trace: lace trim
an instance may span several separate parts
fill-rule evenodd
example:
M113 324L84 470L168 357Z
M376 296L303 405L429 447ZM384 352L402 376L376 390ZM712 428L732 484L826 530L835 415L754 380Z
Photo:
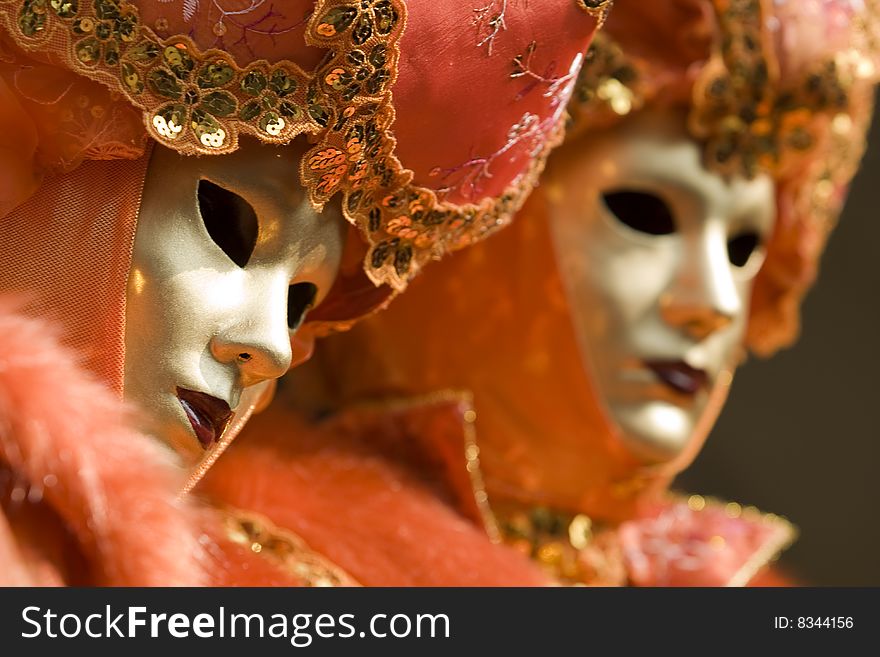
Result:
M301 134L310 134L317 144L301 160L301 178L317 211L336 194L341 194L344 216L362 231L369 246L364 265L367 276L376 284L386 283L401 291L424 262L479 240L508 223L536 183L550 151L562 138L562 120L551 130L529 167L501 196L473 204L456 205L440 201L433 190L413 185L412 175L395 156L396 141L390 129L395 116L390 89L396 79L400 40L406 25L405 0L317 0L306 30L306 43L328 50L328 56L314 72L307 72L291 61L257 62L240 68L228 53L213 48L202 52L186 35L161 38L141 23L136 8L125 0L0 0L0 24L25 51L58 52L71 70L107 86L144 112L144 123L150 136L160 143L186 154L221 154L236 150L239 134L249 134L269 143L285 143Z
M878 50L869 33L877 11L873 4L866 5L868 17L860 17L857 27L865 36L854 40L849 50L818 63L796 80L781 82L771 36L766 27L769 13L765 0L712 0L719 31L713 55L701 72L693 90L690 126L693 136L703 141L707 166L726 175L740 175L750 178L763 171L776 176L789 169L792 162L809 156L821 142L821 122L815 121L818 116L838 117L850 113L857 98L856 83L874 70L867 55ZM576 86L570 110L575 117L575 131L628 115L651 101L645 65L630 57L607 35L601 33L592 43Z
M565 586L587 585L594 586L624 586L628 583L623 554L613 537L613 528L610 533L603 528L595 526L591 518L583 514L573 514L546 507L499 503L493 505L492 511L499 529L502 542L537 563L558 583Z
M518 505L499 505L495 512L503 542L520 551L538 563L563 585L626 586L629 582L625 556L616 536L616 527L599 525L583 514L575 514L545 507L531 507ZM797 537L797 531L789 521L775 514L764 514L754 507L747 507L697 495L686 497L670 494L665 497L670 503L686 506L690 513L698 514L707 509L722 510L729 518L740 518L750 523L771 525L779 531L759 547L728 580L725 585L729 587L744 587L765 567L774 561ZM713 550L705 550L711 555Z
M748 585L760 571L774 562L797 540L800 531L787 518L773 513L766 513L753 506L742 506L735 502L727 502L717 498L698 495L691 495L686 498L679 494L670 494L666 497L674 502L685 502L691 510L701 510L705 508L723 508L730 517L742 518L747 521L769 525L779 530L775 537L766 541L726 583L726 587L743 587Z
M785 551L797 540L799 533L797 528L786 519L774 514L763 514L758 511L758 515L762 522L775 525L781 529L778 536L775 540L769 540L731 577L726 586L731 587L745 587L765 568L778 560L781 554Z
M255 553L270 560L309 587L360 586L357 582L342 569L312 550L301 537L290 531L278 528L266 518L258 514L229 508L224 510L226 535L234 543L245 546Z

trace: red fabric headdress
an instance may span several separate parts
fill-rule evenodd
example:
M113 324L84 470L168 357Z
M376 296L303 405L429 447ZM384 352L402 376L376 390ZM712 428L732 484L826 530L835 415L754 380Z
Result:
M425 261L470 243L509 221L531 188L558 133L559 123L584 51L609 1L551 0L531 4L514 0L434 2L430 0L293 0L289 2L169 0L1 0L0 11L0 107L7 129L0 141L0 164L4 169L0 212L6 213L34 192L43 174L69 171L84 159L133 158L143 152L146 136L186 154L216 154L234 151L242 134L279 144L305 133L315 144L301 163L302 179L316 208L339 194L346 217L361 230L369 247L364 269L371 280L401 289Z
M530 3L508 0L478 3L419 0L292 0L283 4L261 0L0 0L0 115L6 128L0 137L0 288L35 293L38 313L64 321L67 342L96 361L94 369L116 386L121 385L125 289L148 144L153 140L188 155L212 155L234 150L242 134L278 144L302 134L315 143L301 164L302 181L316 207L336 196L361 239L350 240L340 276L325 301L310 313L307 327L316 332L348 325L388 299L403 286L425 261L471 242L507 223L534 183L555 140L583 53L608 1L588 8L576 0Z

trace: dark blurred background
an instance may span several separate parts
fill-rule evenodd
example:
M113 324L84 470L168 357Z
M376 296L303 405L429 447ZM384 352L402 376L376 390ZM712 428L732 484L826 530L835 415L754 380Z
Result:
M693 466L677 479L676 487L689 492L708 494L756 506L788 517L802 530L799 540L783 557L779 564L802 583L821 585L880 585L880 300L876 291L880 288L880 122L875 120L862 170L854 182L845 211L825 253L819 282L804 303L801 341L767 361L753 358L739 370L727 405L712 436Z

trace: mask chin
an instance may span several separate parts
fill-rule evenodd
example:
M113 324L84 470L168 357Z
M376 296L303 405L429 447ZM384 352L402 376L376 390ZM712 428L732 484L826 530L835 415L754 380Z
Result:
M610 415L615 426L618 438L630 454L646 465L665 464L678 459L693 445L699 441L696 432L697 422L693 412L663 401L652 401L638 404L613 404L610 410Z
M238 435L250 419L254 413L262 411L272 401L276 387L276 379L271 379L248 387L243 390L238 404L234 409L234 415L218 443L208 451L192 470L191 475L181 494L188 493L200 480Z

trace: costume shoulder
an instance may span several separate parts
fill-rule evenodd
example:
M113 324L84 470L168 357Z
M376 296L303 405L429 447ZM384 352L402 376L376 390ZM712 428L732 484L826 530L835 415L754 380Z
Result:
M183 472L163 446L133 428L133 417L114 394L79 366L73 354L60 347L51 326L28 317L21 302L4 296L0 300L0 418L0 558L9 568L0 569L0 584L17 584L196 585L206 582L200 560L199 512L176 498L183 485Z
M632 584L639 586L725 586L766 585L784 578L768 576L767 569L796 538L797 530L784 518L733 502L723 502L697 495L687 497L671 496L642 510L639 516L622 524L617 531Z
M482 524L458 501L463 498L454 481L446 486L442 456L422 450L425 430L452 431L463 460L464 446L454 420L458 407L452 402L423 406L356 409L320 423L309 423L296 413L277 408L277 404L266 414L257 416L208 474L200 490L215 502L253 511L302 539L310 548L349 574L359 584L375 586L525 586L546 584L547 578L521 554L491 542Z

